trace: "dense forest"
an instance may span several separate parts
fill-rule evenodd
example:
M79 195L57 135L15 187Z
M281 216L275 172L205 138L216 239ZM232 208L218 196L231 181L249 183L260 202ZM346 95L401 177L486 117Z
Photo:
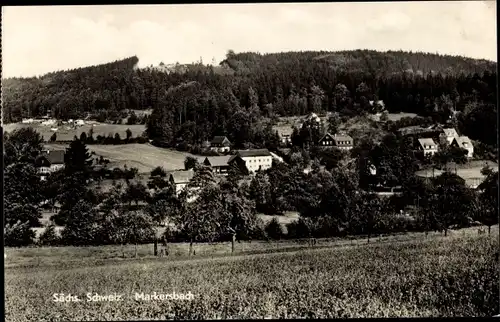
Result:
M383 100L388 112L411 112L441 122L454 119L464 134L488 144L496 145L496 62L435 54L359 50L338 52L293 52L273 54L239 53L229 52L219 66L206 66L201 63L186 65L182 72L166 72L153 68L137 69L138 57L132 57L107 64L52 73L39 77L6 79L2 81L3 95L3 115L5 123L17 122L24 118L49 114L60 119L76 118L104 114L108 120L116 119L127 110L154 109L147 125L147 134L157 145L170 146L183 142L187 144L198 144L214 135L227 135L240 146L246 142L273 135L265 127L261 133L252 133L255 122L264 117L301 115L311 112L335 111L346 117L372 112L371 100Z

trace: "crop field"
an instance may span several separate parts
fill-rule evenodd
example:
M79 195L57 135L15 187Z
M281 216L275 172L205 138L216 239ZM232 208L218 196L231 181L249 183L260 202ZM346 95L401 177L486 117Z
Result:
M142 253L138 259L102 258L104 254L118 251L119 247L66 247L56 248L6 249L5 270L5 321L194 319L247 318L406 317L467 316L492 316L498 313L498 229L494 228L491 236L474 234L474 230L455 231L447 237L431 233L427 238L419 237L394 239L366 244L366 239L352 245L345 241L330 241L313 248L289 246L294 242L272 243L246 243L247 250L258 246L263 251L252 253L240 252L232 256L202 253L191 258L185 256L153 258ZM153 294L154 292L165 294L173 292L194 294L193 300L143 300L135 298L135 293ZM87 301L86 293L111 294L124 294L121 302L99 302ZM82 301L62 303L52 301L54 293L75 294ZM228 244L218 244L204 249L229 249Z
M4 125L4 131L11 132L19 128L32 127L43 136L44 140L48 142L53 133L56 133L57 141L69 141L73 140L74 136L80 137L81 133L85 132L86 134L92 127L94 132L94 139L97 135L106 136L110 134L114 137L115 133L119 133L122 138L126 138L126 133L127 129L130 129L132 133L132 137L140 137L145 130L145 125L133 125L111 124L99 123L94 125L88 124L74 128L67 126L69 125L55 126L57 125L50 126L42 125L37 123L31 124L13 123ZM56 132L52 131L51 128L58 128Z
M185 152L156 147L150 144L140 144L134 143L132 144L110 145L87 145L89 151L93 151L98 156L102 156L110 161L109 167L118 167L123 168L125 164L129 168L133 167L138 168L139 173L148 173L157 166L161 166L166 170L184 170L184 161L187 156L194 156ZM49 148L58 148L67 147L67 145L55 144L44 144Z

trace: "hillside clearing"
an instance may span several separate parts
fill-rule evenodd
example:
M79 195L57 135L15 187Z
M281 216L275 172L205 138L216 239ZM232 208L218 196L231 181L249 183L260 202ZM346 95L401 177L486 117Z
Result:
M110 160L109 167L118 167L123 168L125 165L129 168L136 167L140 173L148 173L157 166L161 166L166 170L184 170L184 161L187 156L195 156L189 153L156 147L150 144L135 144L107 145L87 145L89 151L93 152L97 155ZM45 144L46 147L56 148L67 147L67 145L53 144Z

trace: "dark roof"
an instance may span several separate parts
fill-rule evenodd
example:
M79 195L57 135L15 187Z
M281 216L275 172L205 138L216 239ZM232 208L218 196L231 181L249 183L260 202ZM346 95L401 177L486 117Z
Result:
M271 155L268 149L255 149L251 150L237 150L237 155L239 155L241 157L248 157L267 156L271 156Z
M229 141L226 136L214 136L214 137L211 142L213 144L222 144L226 138Z
M227 156L213 156L207 157L206 156L205 161L209 160L208 161L210 165L210 166L214 167L215 166L228 166L228 163L232 156L230 155Z
M65 151L63 150L47 150L42 152L42 156L46 158L50 163L51 164L64 164L64 159Z

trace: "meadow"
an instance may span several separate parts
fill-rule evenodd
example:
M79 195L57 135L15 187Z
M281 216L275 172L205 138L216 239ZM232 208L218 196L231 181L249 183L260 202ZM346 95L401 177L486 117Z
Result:
M122 168L126 165L129 169L133 167L137 168L139 173L150 173L155 167L160 166L167 170L184 170L184 161L187 156L195 156L189 153L174 150L156 147L148 143L144 144L132 143L134 144L108 145L99 145L97 144L87 145L89 152L95 152L96 156L102 156L110 161L109 167L118 167ZM69 145L55 144L48 143L44 147L58 149L67 147Z
M459 176L465 180L466 184L470 186L475 187L479 184L486 178L481 172L481 171L486 164L493 169L498 169L498 164L494 162L487 160L472 160L465 164L449 164L446 166L447 170L457 174ZM436 177L442 174L444 171L437 169L426 169L415 172L417 173L414 173L418 176L427 178Z
M403 317L471 316L492 316L498 313L498 227L489 235L478 235L476 229L456 230L446 238L436 233L403 235L372 240L368 245L366 240L321 240L316 247L311 248L294 241L241 243L237 245L238 252L231 257L228 244L196 245L197 255L192 258L187 257L187 245L177 244L172 256L154 259L150 254L151 248L141 248L139 258L119 259L119 247L70 247L6 249L5 270L5 321L170 319L271 318ZM194 300L169 300L143 301L133 298L135 293L193 293ZM123 294L123 302L86 302L85 293L112 294ZM55 292L80 296L81 302L55 303L52 296Z
M82 132L88 133L91 128L94 130L94 138L99 135L103 136L107 136L110 134L114 137L115 133L118 133L122 139L126 137L126 133L127 129L130 129L132 133L132 137L138 137L142 135L145 130L145 125L133 125L117 124L97 123L94 126L87 124L74 128L67 125L59 126L48 126L37 123L32 124L12 123L3 125L4 131L11 132L17 129L31 127L41 134L46 142L50 142L51 136L56 133L57 141L72 141L75 135L79 138ZM55 133L51 128L59 128Z

